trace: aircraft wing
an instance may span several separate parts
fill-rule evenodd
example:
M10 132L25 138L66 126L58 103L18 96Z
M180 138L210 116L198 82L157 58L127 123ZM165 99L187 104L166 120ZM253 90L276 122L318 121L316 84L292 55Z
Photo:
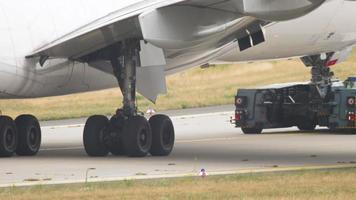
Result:
M140 34L137 20L137 16L148 10L153 10L162 7L182 2L183 0L164 1L161 0L151 1L147 4L146 1L124 8L118 10L94 21L79 28L37 49L26 57L46 56L64 58L77 58L110 45L125 38L138 37Z
M119 10L81 27L33 51L26 56L28 58L39 57L42 62L49 58L66 58L75 60L128 38L138 38L151 41L151 43L162 48L174 48L174 45L182 49L188 44L195 44L189 40L200 41L207 39L212 35L233 26L237 19L241 19L248 18L244 23L253 24L256 20L269 22L286 20L296 18L312 11L322 4L326 0L147 0ZM214 20L207 21L201 18L202 24L197 23L197 19L192 19L195 23L188 23L186 28L184 21L180 20L176 21L177 16L182 12L190 14L197 13L203 14L204 18L214 18ZM176 29L170 29L171 25L164 22L176 22L180 32L179 34ZM167 30L154 30L158 27ZM188 43L182 44L183 39ZM167 40L171 38L174 42ZM180 39L182 42L175 42ZM209 22L209 25L203 24Z

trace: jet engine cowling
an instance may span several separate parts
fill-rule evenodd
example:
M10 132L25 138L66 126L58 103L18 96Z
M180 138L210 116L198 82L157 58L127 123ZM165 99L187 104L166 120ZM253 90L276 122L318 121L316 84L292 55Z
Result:
M326 0L233 0L233 3L238 12L243 15L252 16L258 18L262 20L271 21L281 21L288 20L303 16L308 13L319 7Z
M280 21L292 19L300 17L312 11L321 5L326 0L231 0L221 4L222 9L206 6L196 6L187 4L161 8L144 13L139 16L139 22L144 40L159 48L166 49L182 50L190 49L196 51L200 48L201 49L218 48L230 41L239 40L241 44L241 51L264 41L263 30L262 32L263 24L274 21ZM224 7L230 7L225 9L234 10L234 12L225 12ZM251 42L251 37L256 39Z

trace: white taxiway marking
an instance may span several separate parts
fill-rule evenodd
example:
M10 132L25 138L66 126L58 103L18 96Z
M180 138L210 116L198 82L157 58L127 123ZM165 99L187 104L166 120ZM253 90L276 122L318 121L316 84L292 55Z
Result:
M214 112L212 113L206 113L202 114L188 115L175 116L171 117L172 120L183 119L187 119L203 117L218 116L232 116L233 112ZM43 129L51 129L68 128L78 128L83 127L86 125L84 124L72 124L68 125L62 125L48 126L44 126L40 127Z
M54 151L69 150L81 150L85 148L81 146L82 147L77 146L79 147L70 147L56 148L47 148L39 150L41 151Z

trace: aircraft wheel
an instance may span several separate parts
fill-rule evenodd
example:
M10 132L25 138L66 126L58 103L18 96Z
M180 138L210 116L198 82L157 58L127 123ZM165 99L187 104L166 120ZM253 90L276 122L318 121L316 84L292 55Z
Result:
M89 156L96 157L104 157L108 155L109 151L106 146L104 142L104 135L105 129L108 125L109 124L109 120L105 116L95 115L96 116L91 116L87 121L84 130L83 139L85 150Z
M172 151L174 146L175 138L175 133L173 124L171 120L168 116L162 115L155 115L149 119L150 127L151 125L152 135L152 146L150 152L152 156L168 156Z
M107 138L108 141L105 142L106 145L111 154L117 156L125 155L122 139L121 134L122 136L124 122L124 118L116 115L114 115L110 120L109 128L107 130L109 131L109 135Z
M126 120L125 123L123 131L123 144L125 152L129 157L144 157L148 154L152 144L152 135L150 126L146 118L142 116L133 116Z
M0 116L0 157L9 157L13 156L16 151L18 143L18 136L16 127L15 123L10 117L4 116Z
M242 128L243 133L246 134L261 134L263 130L262 128Z
M16 152L17 155L24 156L32 156L37 154L40 148L41 144L41 129L38 121L34 116L30 115L22 115L18 117L17 117L15 121L16 126L18 131L18 146Z

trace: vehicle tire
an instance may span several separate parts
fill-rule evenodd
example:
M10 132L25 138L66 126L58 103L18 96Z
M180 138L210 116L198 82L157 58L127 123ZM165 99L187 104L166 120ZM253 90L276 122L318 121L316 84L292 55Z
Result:
M297 125L297 128L301 131L314 131L316 128L316 124L315 124L312 122L302 122L301 124Z
M16 127L15 123L10 117L4 116L0 116L0 157L9 157L13 156L16 151L18 143L18 136Z
M150 126L146 118L142 116L132 116L134 117L130 117L127 121L126 119L123 132L123 144L125 152L129 157L144 157L148 154L152 144L152 135Z
M152 146L150 152L151 156L168 156L172 151L174 146L175 138L175 133L173 124L171 120L168 116L162 115L155 115L149 119L149 123L151 127L152 133Z
M262 128L241 128L244 134L261 134L263 130Z
M106 146L104 142L104 132L109 123L108 117L97 115L94 116L91 116L87 121L84 129L83 140L84 145L86 153L90 156L95 157L104 157L108 155L109 151Z
M35 117L31 115L21 115L15 119L15 123L17 128L18 134L18 146L16 152L17 155L22 156L32 156L37 154L40 148L41 144L41 130L40 125L36 117Z
M109 151L112 155L118 156L125 155L125 154L122 142L122 137L119 137L122 135L124 123L124 118L122 117L117 117L115 114L110 120L108 129L106 130L110 131L109 136L108 138L107 136L105 143Z

